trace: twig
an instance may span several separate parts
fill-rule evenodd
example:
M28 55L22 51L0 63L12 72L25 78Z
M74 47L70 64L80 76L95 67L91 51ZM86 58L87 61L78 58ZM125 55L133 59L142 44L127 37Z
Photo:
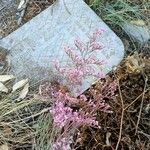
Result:
M121 101L122 107L122 112L121 117L120 130L118 140L115 150L118 150L119 144L121 139L122 133L123 122L124 114L124 104L122 95L119 83L119 82L118 80L118 85L119 93Z
M143 94L143 91L138 97L127 106L123 109L125 110L128 109L131 105L137 101Z
M148 138L149 139L150 139L150 135L145 133L141 131L136 131L141 134L142 134Z
M136 126L135 135L136 135L138 130L138 126L140 121L142 111L144 98L146 90L147 82L148 80L146 76L145 82L143 94L141 103L139 113L137 122Z
M51 109L50 108L46 108L40 111L40 112L27 117L19 120L16 120L12 122L9 123L11 124L12 123L16 123L21 121L26 120L37 117L38 116L47 112Z
M138 97L127 106L124 108L124 110L128 109L131 105L137 101L143 94L144 90ZM150 88L148 88L144 91L147 92Z

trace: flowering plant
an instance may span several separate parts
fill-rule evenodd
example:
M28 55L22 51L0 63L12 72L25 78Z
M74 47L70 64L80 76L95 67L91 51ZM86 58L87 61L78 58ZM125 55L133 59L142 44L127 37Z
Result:
M102 50L104 47L103 45L98 42L97 42L100 35L105 31L101 30L98 30L98 29L89 37L89 41L85 43L83 42L78 38L74 41L74 47L69 46L65 46L64 49L66 54L67 54L71 61L71 64L65 64L65 66L61 65L61 63L57 61L57 63L55 60L55 67L58 72L66 79L67 86L72 89L76 87L81 87L82 83L83 85L83 80L84 80L90 76L97 78L103 78L105 77L105 73L101 70L101 66L105 64L107 62L104 60L99 60L96 54L96 51Z
M46 83L45 85L40 85L40 93L44 96L52 98L53 103L51 109L50 107L50 112L53 117L54 127L59 130L58 138L57 136L53 145L53 150L71 150L71 146L74 140L73 139L76 129L85 126L97 128L101 128L96 118L98 111L102 111L108 113L113 113L110 111L110 107L105 101L106 98L111 98L114 94L115 89L116 91L116 86L115 82L111 83L112 84L106 83L103 85L99 94L96 93L96 91L93 91L93 98L88 98L83 94L78 97L72 97L69 91L64 91L59 87L55 87L50 84ZM89 41L86 43L82 42L78 37L74 42L75 47L65 46L64 50L71 60L72 64L71 66L67 64L63 67L60 62L55 62L55 68L66 80L67 86L73 88L78 86L82 86L83 80L89 76L95 77L99 79L101 78L105 78L105 73L99 68L107 62L104 60L99 60L95 54L96 51L102 50L104 46L96 41L104 31L98 29L89 37ZM71 90L73 89L68 89Z

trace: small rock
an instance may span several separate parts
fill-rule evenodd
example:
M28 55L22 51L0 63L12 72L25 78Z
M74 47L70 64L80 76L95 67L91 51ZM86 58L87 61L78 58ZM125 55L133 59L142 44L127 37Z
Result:
M150 39L150 31L148 27L146 25L142 26L137 25L130 23L125 23L123 26L124 31L132 38L141 45L143 45L149 41Z

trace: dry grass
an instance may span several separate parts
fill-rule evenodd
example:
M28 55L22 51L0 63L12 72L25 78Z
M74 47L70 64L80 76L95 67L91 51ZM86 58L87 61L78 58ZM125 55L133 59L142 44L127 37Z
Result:
M4 143L8 143L9 147L13 149L22 148L27 148L32 147L33 142L33 138L36 134L35 130L35 126L37 123L37 117L44 113L48 111L48 110L44 109L46 108L46 105L42 104L41 101L36 100L32 98L27 98L19 102L16 102L15 99L15 95L2 95L0 102L0 145Z
M139 44L134 42L133 39L126 34L123 29L123 24L128 22L140 20L144 21L145 25L148 25L146 26L150 27L150 5L150 1L148 0L105 0L86 0L87 2L91 7L97 14L97 15L101 17L118 36L123 40L125 46L127 45L125 44L129 44L128 48L126 48L127 51L125 52L129 53L135 51L141 51L141 48ZM149 46L150 44L150 43L148 44Z

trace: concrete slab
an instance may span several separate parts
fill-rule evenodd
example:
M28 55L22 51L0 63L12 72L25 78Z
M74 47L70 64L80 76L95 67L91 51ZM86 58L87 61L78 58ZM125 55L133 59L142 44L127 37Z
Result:
M84 1L80 0L58 0L55 4L51 6L35 17L27 23L0 41L0 46L10 50L9 56L8 56L11 61L11 72L19 78L29 78L33 80L37 80L46 78L50 78L52 75L53 65L52 61L56 59L62 62L62 64L66 63L69 59L65 52L63 48L65 44L73 45L75 39L78 37L84 42L88 41L90 35L94 30L98 28L103 29L106 31L99 40L106 47L101 51L96 52L96 56L100 59L107 60L107 64L105 64L103 69L106 73L112 70L112 67L118 65L122 59L124 55L124 47L122 42L117 36L91 9ZM82 91L88 88L94 81L93 77L92 78L84 79L83 84ZM76 93L76 88L74 88L74 93Z

